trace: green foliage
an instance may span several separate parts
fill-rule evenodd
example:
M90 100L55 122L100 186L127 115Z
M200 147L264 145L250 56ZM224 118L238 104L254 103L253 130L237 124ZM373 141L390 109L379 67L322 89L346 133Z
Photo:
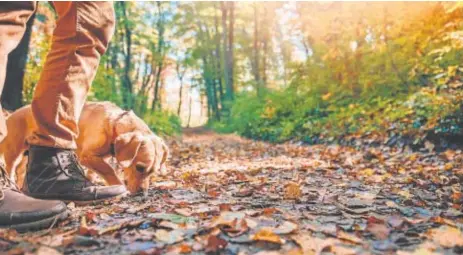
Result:
M108 68L104 68L101 64L94 80L92 86L91 90L89 94L89 100L96 101L110 101L118 105L122 105L122 98L116 86L115 85L115 81L116 77L114 70Z
M163 112L157 111L155 112L146 114L143 118L146 123L156 134L166 136L171 136L176 135L180 133L182 129L180 120L178 116L174 114L165 111Z
M422 137L426 134L451 135L462 135L463 64L463 15L463 7L449 8L440 4L431 5L421 11L426 15L419 16L409 15L401 20L394 20L387 15L382 21L368 16L356 26L330 23L330 17L322 17L327 13L316 13L317 4L307 3L315 13L311 16L320 23L325 19L327 29L317 34L308 35L312 52L306 62L292 65L291 81L286 88L269 92L262 96L245 93L238 95L228 119L211 125L220 131L229 132L235 131L244 136L276 142L294 139L310 142L367 134L398 134ZM359 28L368 27L369 35L359 34ZM355 47L349 47L351 42L356 42ZM333 32L335 27L342 32ZM348 11L352 5L346 3ZM384 26L390 26L385 31Z

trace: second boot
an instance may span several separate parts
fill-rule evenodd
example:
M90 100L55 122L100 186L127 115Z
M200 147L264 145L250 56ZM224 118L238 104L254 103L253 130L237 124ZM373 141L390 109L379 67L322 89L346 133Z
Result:
M103 201L121 196L126 193L126 189L124 185L104 186L95 185L87 179L83 168L79 162L74 151L65 149L37 146L31 146L29 150L27 171L23 187L23 191L25 194L35 198L58 200L73 202L77 204L89 204Z

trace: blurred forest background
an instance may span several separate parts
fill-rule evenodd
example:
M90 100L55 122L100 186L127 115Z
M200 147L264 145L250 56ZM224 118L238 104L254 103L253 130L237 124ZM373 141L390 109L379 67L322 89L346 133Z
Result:
M447 3L431 2L161 2L114 2L118 27L109 48L102 60L89 99L111 101L126 109L132 109L160 134L171 135L181 132L181 126L207 125L221 132L236 132L244 136L276 142L291 140L315 143L351 137L386 137L384 141L393 143L396 137L408 137L414 145L444 137L450 141L463 137L462 125L463 71L463 4L459 2ZM52 8L46 3L40 2L35 18L29 22L27 32L21 44L9 57L7 84L1 100L5 108L12 110L29 103L48 50L56 18Z

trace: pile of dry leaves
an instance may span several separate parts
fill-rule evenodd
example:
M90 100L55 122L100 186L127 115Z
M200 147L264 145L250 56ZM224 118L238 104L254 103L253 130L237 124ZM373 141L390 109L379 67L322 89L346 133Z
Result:
M429 152L420 153L383 147L357 149L349 147L319 145L307 147L291 144L275 145L247 140L231 135L220 135L202 130L187 130L183 140L171 142L172 157L169 166L175 170L174 176L164 179L155 179L148 197L127 197L111 204L83 207L68 205L73 211L72 217L55 228L33 233L21 234L5 230L0 230L0 251L10 254L251 254L356 254L387 253L408 254L463 253L463 222L461 186L463 182L463 157L461 151Z

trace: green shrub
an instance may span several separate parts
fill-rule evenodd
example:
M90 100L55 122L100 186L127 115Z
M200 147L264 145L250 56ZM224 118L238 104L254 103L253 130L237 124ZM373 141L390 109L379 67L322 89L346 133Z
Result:
M145 114L144 118L143 118L146 123L150 128L154 132L159 135L164 136L172 136L181 133L181 129L182 129L180 120L177 115L175 115L169 112L165 111L160 112L149 113Z

